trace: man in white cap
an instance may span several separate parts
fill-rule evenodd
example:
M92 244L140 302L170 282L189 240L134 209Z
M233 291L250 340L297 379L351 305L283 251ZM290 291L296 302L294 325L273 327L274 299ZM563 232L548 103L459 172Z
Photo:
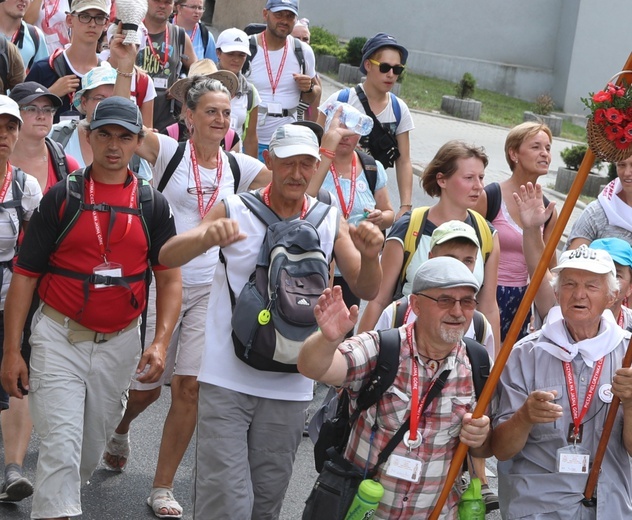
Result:
M463 337L472 319L477 302L475 297L480 287L472 272L460 261L449 257L428 259L417 271L414 277L410 304L417 320L398 329L400 342L398 370L392 385L386 390L377 404L362 412L353 426L343 456L361 470L365 470L385 488L385 494L376 511L376 518L427 518L433 508L459 441L469 445L472 456L489 457L490 420L486 415L474 420L471 413L476 404L473 369L468 357ZM298 365L300 372L306 376L333 386L347 388L353 407L360 391L370 381L381 349L380 338L376 332L365 332L345 340L345 335L355 324L358 318L358 306L347 309L339 286L324 291L314 311L320 329L306 340L299 356ZM410 426L384 464L377 464L378 456L410 416ZM443 511L447 518L455 518L459 497L457 489L453 485ZM439 394L428 400L428 408L422 412L430 388L438 378L445 382ZM410 412L411 402L421 404Z
M234 195L215 205L198 227L170 239L159 260L169 266L182 265L216 245L220 246L224 264L216 269L208 306L206 345L198 378L200 385L199 393L196 462L194 493L194 519L278 518L305 422L305 411L313 396L313 382L299 374L257 370L236 356L232 338L231 288L236 297L254 270L267 227L244 202L244 195ZM273 171L272 182L256 194L258 198L281 219L298 220L309 216L309 212L323 205L304 193L319 163L319 147L316 135L308 128L295 125L283 125L275 131L265 156L267 167ZM321 248L329 262L335 256L338 267L359 297L366 299L374 297L381 281L381 270L378 257L383 238L377 226L364 221L358 227L348 226L335 209L331 208L317 226Z
M564 252L553 272L552 284L559 304L551 309L541 330L525 338L514 346L500 379L498 389L499 405L495 416L491 450L498 459L500 511L504 518L538 519L553 518L560 520L630 518L632 512L632 368L620 368L631 336L617 325L609 308L617 297L619 286L614 262L607 252L582 245L579 249ZM593 463L613 394L619 397L621 401L599 474L596 504L583 502L587 476Z

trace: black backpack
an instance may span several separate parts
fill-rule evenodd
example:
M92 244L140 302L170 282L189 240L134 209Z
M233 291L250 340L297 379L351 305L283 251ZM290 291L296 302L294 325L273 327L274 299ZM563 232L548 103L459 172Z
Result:
M70 172L65 152L62 145L48 137L45 137L45 143L52 159L54 172L58 181L64 180Z
M19 235L23 225L24 214L21 202L24 191L26 179L26 175L19 167L12 166L12 178L11 182L12 196L12 200L10 201L0 203L0 212L4 212L9 209L14 208L16 211L18 218L18 229L13 228L13 220L9 219L15 235ZM16 253L17 251L17 243L16 245Z
M8 61L7 47L8 43L3 36L0 40L0 80L2 89L0 93L6 94L8 89L8 77L9 65Z
M353 414L349 415L349 395L344 389L340 392L335 417L324 422L320 430L319 435L314 447L315 469L320 473L325 462L331 459L334 454L342 454L348 442L351 430L361 413L377 403L386 390L393 384L399 367L400 341L399 329L388 329L379 332L380 346L376 367L372 374L368 383L362 388L356 401L356 408ZM472 376L475 393L478 399L482 391L490 372L490 362L488 354L484 346L469 338L463 338L472 368ZM385 449L379 456L388 456Z
M22 49L24 44L25 26L34 44L34 51L33 55L27 64L25 64L25 69L30 69L32 65L40 47L40 36L38 32L34 26L28 23L23 22L20 27L16 36L13 42L18 48L18 49Z
M257 38L257 34L252 34L249 39L250 56L248 56L242 68L242 73L245 74L249 71L251 63L258 51ZM294 38L294 52L300 68L301 74L305 74L306 68L304 55L300 39ZM266 27L263 24L263 29L259 32L263 32Z

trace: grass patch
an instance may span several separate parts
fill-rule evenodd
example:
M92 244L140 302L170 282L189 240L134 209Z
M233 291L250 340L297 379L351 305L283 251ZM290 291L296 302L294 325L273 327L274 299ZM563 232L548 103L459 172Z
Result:
M442 95L453 95L455 91L455 83L450 81L416 74L406 71L400 94L410 108L431 112L440 112ZM533 103L514 98L484 89L476 89L473 98L483 103L480 121L486 123L498 126L510 128L523 122L523 112L534 108ZM586 129L563 120L561 137L575 141L586 142ZM336 73L330 76L337 77Z

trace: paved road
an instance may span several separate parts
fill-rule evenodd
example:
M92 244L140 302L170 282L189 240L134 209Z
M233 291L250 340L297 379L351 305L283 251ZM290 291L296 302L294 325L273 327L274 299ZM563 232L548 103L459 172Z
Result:
M166 386L160 399L134 423L132 434L132 456L125 473L117 474L99 468L83 491L83 511L82 520L138 520L155 518L145 503L151 486L162 426L169 403L170 389ZM498 181L507 177L509 172L504 156L503 145L508 130L483 124L474 123L435 114L414 112L413 116L416 128L411 137L411 146L413 161L417 171L424 166L445 141L455 138L462 139L485 147L490 157L490 162L486 172L486 182ZM289 487L281 516L282 520L300 520L303 504L316 478L316 474L313 468L312 445L308 439L304 439L299 449L292 480ZM186 453L184 460L176 476L175 495L184 508L183 519L192 519L190 492L194 448L193 444ZM30 516L31 498L17 504L0 504L0 518L4 520L26 520ZM37 452L37 439L34 434L24 466L26 475L34 481ZM557 138L553 144L553 172L562 164L558 152L572 143ZM415 205L430 204L431 200L416 185L413 200ZM389 189L393 202L398 202L396 183L391 179ZM326 97L337 88L334 84L326 81L324 87ZM555 174L549 174L543 182L544 186L554 184ZM549 192L552 198L563 202L563 196ZM499 518L498 512L487 515L488 520ZM495 478L490 478L490 485L495 489L497 484ZM322 399L317 395L312 408ZM488 463L489 468L494 471L493 461ZM574 211L573 218L580 212L579 208ZM0 457L4 450L0 445Z

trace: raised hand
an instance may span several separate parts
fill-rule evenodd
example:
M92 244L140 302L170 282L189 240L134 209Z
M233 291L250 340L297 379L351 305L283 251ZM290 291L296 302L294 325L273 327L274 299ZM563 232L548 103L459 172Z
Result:
M518 208L523 229L539 228L544 225L551 216L555 207L555 202L551 201L547 207L544 206L542 187L538 184L533 185L530 181L529 183L520 187L519 193L514 192L513 196Z
M359 311L358 306L354 304L349 310L344 302L342 294L342 290L340 286L334 286L333 289L327 287L319 298L314 310L314 314L320 329L320 331L327 341L333 342L340 341L357 323Z

